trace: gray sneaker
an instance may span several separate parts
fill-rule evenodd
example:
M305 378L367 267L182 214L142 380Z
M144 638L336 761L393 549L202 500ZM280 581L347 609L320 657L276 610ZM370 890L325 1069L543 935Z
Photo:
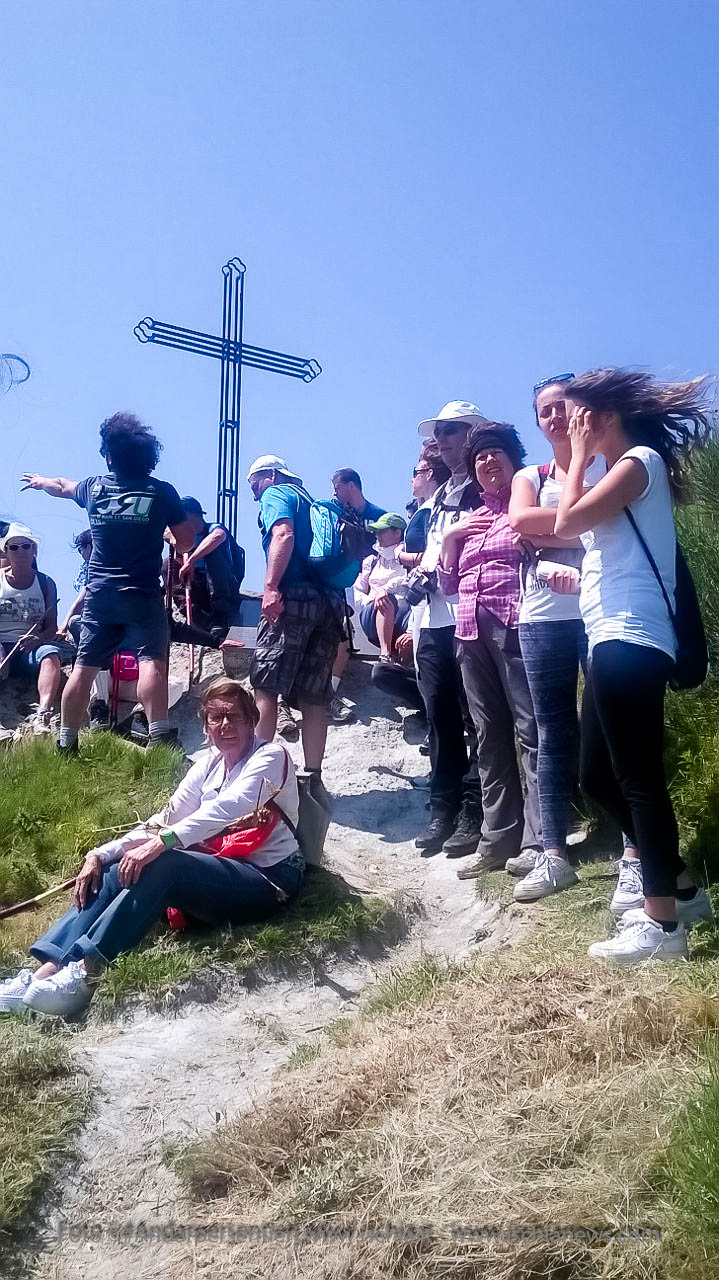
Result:
M515 876L524 877L530 872L534 870L539 850L527 848L521 851L519 855L515 857L507 859L505 866L506 871L511 875Z
M535 866L514 888L514 900L520 902L532 902L544 897L552 895L578 883L578 877L569 863L560 856L542 853L537 856Z
M345 700L339 694L335 694L329 704L328 713L329 718L333 723L340 724L346 724L354 722L356 718L354 711Z
M457 878L461 880L475 878L486 872L504 869L506 860L498 855L485 851L475 860L471 864L461 867L457 872Z

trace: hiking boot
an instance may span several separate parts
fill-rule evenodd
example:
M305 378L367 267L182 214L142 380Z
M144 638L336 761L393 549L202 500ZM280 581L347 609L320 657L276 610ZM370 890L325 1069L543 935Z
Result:
M90 730L91 732L104 730L109 728L109 720L110 720L108 704L102 699L98 698L93 698L89 704Z
M628 858L624 856L619 863L619 877L609 908L612 913L619 916L633 909L643 909L644 901L644 893L641 864L638 858Z
M299 737L299 729L293 717L290 707L282 700L278 700L276 732L287 741L292 742L298 741Z
M27 969L23 969L13 977L0 982L0 1013L10 1013L24 1010L24 997L32 981L32 973Z
M458 879L472 879L486 872L504 869L506 864L505 858L486 849L474 862L460 868L456 873Z
M53 975L41 980L33 979L25 994L23 1002L26 1007L51 1015L60 1016L69 1016L80 1013L89 1004L91 993L85 970L79 962L72 961Z
M436 816L431 819L426 831L415 839L415 845L420 851L422 857L432 856L440 851L453 830L454 824L452 820L446 816Z
M660 925L641 911L636 918L627 923L614 938L592 944L587 951L593 959L607 959L626 966L637 964L653 958L666 962L688 959L687 935L684 926L681 922L673 932L665 932Z
M348 724L356 721L356 716L354 711L343 697L336 693L330 701L328 709L328 717L334 724Z
M529 848L521 851L518 856L507 859L505 865L505 869L510 875L523 877L534 870L539 850Z
M423 740L419 746L419 754L426 757L430 755L430 736L428 731Z
M712 919L714 914L709 896L703 888L697 888L694 898L686 900L675 899L677 918L686 928L702 919ZM627 910L617 922L617 930L621 931L644 915L643 907Z
M79 754L79 743L77 739L70 743L65 745L61 744L58 738L56 742L56 750L59 755L72 756Z
M558 855L552 855L541 852L536 855L535 867L515 886L514 899L519 902L531 902L556 893L577 883L578 877L567 860Z
M448 859L462 857L476 852L481 835L482 815L465 805L460 811L454 831L443 844L443 849Z
M163 745L171 747L181 752L185 752L179 737L179 731L175 726L168 730L148 737L146 741L147 747L152 747L156 745Z

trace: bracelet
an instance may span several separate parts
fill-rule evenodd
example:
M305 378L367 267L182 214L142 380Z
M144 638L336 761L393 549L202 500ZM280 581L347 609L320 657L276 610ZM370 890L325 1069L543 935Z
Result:
M159 837L166 849L172 849L178 842L178 838L175 832L170 828L163 828L159 833Z

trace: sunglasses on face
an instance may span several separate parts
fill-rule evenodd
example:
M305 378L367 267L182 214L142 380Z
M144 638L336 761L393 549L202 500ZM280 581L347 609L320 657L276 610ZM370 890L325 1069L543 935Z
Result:
M469 424L464 423L460 425L449 424L445 425L439 425L435 426L433 434L435 440L439 440L443 436L453 436L457 434L461 431L467 431L469 428Z
M424 467L418 467L413 469L413 477L416 478L422 475L428 475L432 474L430 468Z
M33 549L33 543L20 543L18 544L8 544L4 550L11 552L26 551Z
M540 390L550 385L563 383L571 381L576 376L572 373L565 373L544 379L534 384L533 389L533 393L535 397Z

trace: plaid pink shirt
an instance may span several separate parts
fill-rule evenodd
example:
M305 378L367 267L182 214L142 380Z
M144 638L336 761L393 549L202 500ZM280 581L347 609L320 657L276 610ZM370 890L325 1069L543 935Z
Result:
M448 596L457 592L459 597L455 635L458 640L474 640L478 638L476 615L478 605L482 605L507 627L517 628L520 605L520 567L523 559L521 547L515 545L507 514L510 494L508 489L504 496L496 496L484 493L484 509L494 514L494 521L485 533L470 536L464 540L456 570L451 573L438 566L438 574L441 588Z

